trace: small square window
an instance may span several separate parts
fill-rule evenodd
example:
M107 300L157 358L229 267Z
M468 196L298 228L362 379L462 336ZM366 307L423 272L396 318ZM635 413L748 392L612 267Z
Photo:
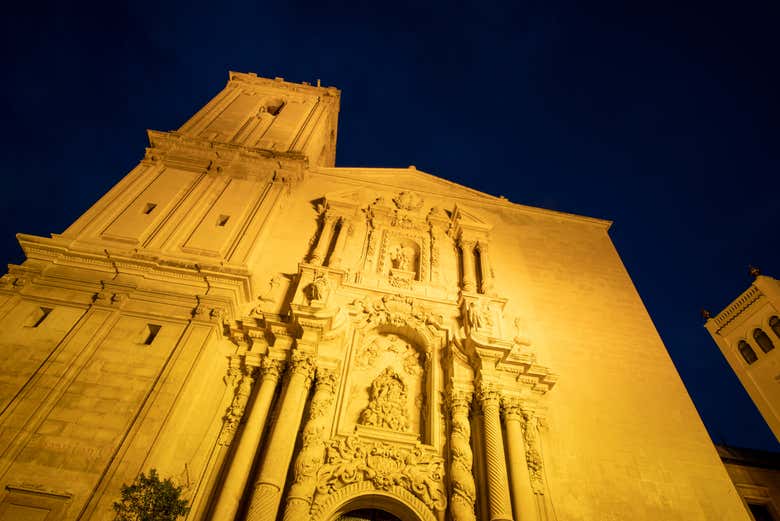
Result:
M156 208L157 204L155 203L147 203L144 208L143 212L146 216L147 215L151 214L154 209Z
M42 307L38 307L28 318L25 323L25 327L36 328L40 326L49 315L53 308Z
M151 324L147 324L144 334L144 338L143 343L145 345L151 345L155 339L161 328L160 325Z

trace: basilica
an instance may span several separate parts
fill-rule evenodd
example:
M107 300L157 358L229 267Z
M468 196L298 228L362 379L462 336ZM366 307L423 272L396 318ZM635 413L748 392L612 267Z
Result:
M357 168L335 166L340 90L231 72L226 87L175 132L149 131L149 145L141 161L65 231L46 237L18 234L26 260L0 278L0 521L111 520L121 487L151 469L180 486L190 508L186 521L616 521L620 520L713 521L750 519L608 234L611 222L518 204L462 186L415 168Z

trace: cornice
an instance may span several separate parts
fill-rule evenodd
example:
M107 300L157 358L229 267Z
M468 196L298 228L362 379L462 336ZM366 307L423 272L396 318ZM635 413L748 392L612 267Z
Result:
M218 288L238 293L237 298L244 301L251 301L250 275L247 270L214 265L155 258L141 254L127 255L112 253L110 258L103 254L75 249L55 238L46 238L18 233L17 238L27 258L49 262L57 265L90 270L105 273L141 276L145 278L178 282L191 286L203 287L204 292L210 288Z
M541 215L595 226L607 230L612 226L612 221L525 205L512 202L505 198L491 195L410 167L406 168L333 167L314 167L309 171L314 175L321 175L332 178L338 178L358 186L384 186L391 190L409 190L420 193L456 200L510 210L520 213ZM441 184L444 189L440 192L429 189L409 188L400 177L411 172L427 180ZM384 182L370 179L371 174L391 174L399 178L397 182ZM454 194L450 191L455 188L460 194Z
M167 166L200 172L213 171L226 172L230 169L240 169L241 166L255 168L268 169L269 160L272 160L273 167L293 173L293 178L299 178L308 164L307 156L299 152L282 152L210 140L191 136L175 131L168 132L149 130L147 132L150 145L146 150L144 161L152 163L161 162Z
M280 77L273 79L260 77L255 73L246 73L229 71L229 76L228 85L235 84L241 84L269 88L281 88L293 92L334 98L338 101L340 97L341 91L335 87L326 87L311 85L306 82L297 83L286 81Z
M713 326L716 333L721 331L756 302L764 296L760 289L754 285L751 286L722 311L713 318L708 320Z

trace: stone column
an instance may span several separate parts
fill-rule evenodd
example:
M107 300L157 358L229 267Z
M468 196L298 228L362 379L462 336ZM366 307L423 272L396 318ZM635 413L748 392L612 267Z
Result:
M331 261L328 266L336 267L340 267L343 256L343 252L346 244L346 240L351 224L344 216L339 219L340 226L333 252Z
M246 521L274 521L277 517L281 496L288 470L308 392L314 372L314 360L310 354L297 350L292 353L288 383L280 405L280 413L272 430L261 466L252 492Z
M323 226L316 246L310 260L312 264L323 264L331 242L334 226L335 217L330 214L325 214L323 217Z
M462 264L463 269L462 290L470 292L476 291L474 252L475 241L471 240L468 240L461 237L460 242L463 263Z
M484 442L485 449L490 521L512 521L512 513L508 479L502 435L499 410L500 394L494 389L484 386L480 389L479 398L483 410Z
M525 421L519 402L515 400L503 402L503 408L507 439L507 449L509 461L509 471L511 480L512 502L515 518L519 521L538 521L538 516L536 500L532 487L526 457L526 450L523 429Z
M480 254L481 285L480 291L484 294L489 294L493 288L493 279L488 256L488 246L486 241L480 241L477 246L479 250Z
M289 491L283 521L298 521L308 519L311 505L316 486L316 474L325 457L326 432L332 417L332 404L338 377L333 370L318 368L317 371L315 392L311 402L308 419L302 433L302 447L295 460L293 482Z
M245 426L235 451L214 508L212 518L216 520L232 521L235 516L241 497L246 486L255 457L260 444L262 434L279 378L279 372L283 365L282 361L266 357L262 360L260 372L260 387L246 419Z
M453 391L449 400L451 419L451 427L450 448L451 460L450 481L451 485L450 510L452 521L475 521L474 505L476 497L474 478L472 472L472 463L473 459L470 441L470 435L469 408L472 394L460 391Z

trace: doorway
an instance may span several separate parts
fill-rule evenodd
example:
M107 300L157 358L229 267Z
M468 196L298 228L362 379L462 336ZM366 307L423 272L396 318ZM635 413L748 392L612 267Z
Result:
M364 509L356 509L338 516L337 521L401 521L399 518L387 512L377 509L368 508Z

